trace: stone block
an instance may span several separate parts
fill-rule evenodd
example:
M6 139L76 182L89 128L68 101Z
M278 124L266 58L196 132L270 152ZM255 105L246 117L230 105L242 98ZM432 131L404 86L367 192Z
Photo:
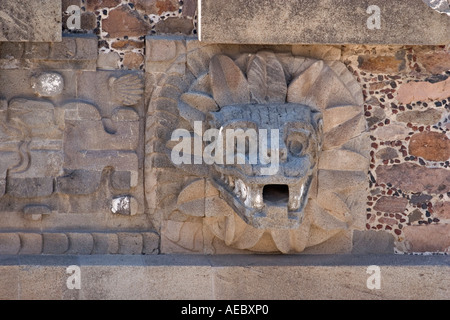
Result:
M119 38L127 36L130 37L137 37L146 35L150 31L151 27L149 23L142 18L140 16L137 12L133 10L127 5L122 5L122 6L112 9L109 13L108 17L102 21L102 27L104 32L108 33L108 37L113 38Z
M444 44L450 43L450 20L448 15L440 13L430 8L421 0L403 0L394 2L386 0L362 1L340 2L331 6L327 0L287 0L253 0L247 1L233 0L227 1L201 0L199 10L199 41L222 43L287 44L294 44L298 43L307 44L313 43L332 44ZM269 22L270 28L266 27Z
M119 251L119 244L118 235L114 233L93 233L94 247L93 254L117 254Z
M365 231L361 231L355 230L353 233L353 243L352 254L390 254L394 253L394 239L393 235L386 232L369 230Z
M409 147L409 153L414 156L424 158L422 159L433 161L446 161L450 159L450 140L445 133L433 132L423 132L415 134L411 137Z
M60 0L46 0L26 2L20 2L12 0L2 0L0 4L0 41L8 41L57 42L61 41L62 35L62 9Z
M159 34L171 34L178 35L176 34L186 35L190 35L194 29L194 25L192 20L187 18L180 18L176 17L170 18L170 17L157 23L155 27L155 31Z
M157 0L131 0L130 2L135 4L136 8L143 11L148 15L153 14L162 15L166 12L173 12L179 10L179 1L175 0L163 0L165 1Z
M105 8L113 8L117 6L121 3L121 0L87 0L86 3L86 9L90 11L93 11Z
M142 234L138 233L130 233L122 232L118 234L119 248L118 253L121 254L132 254L130 255L139 254L137 255L142 254L143 244L143 238Z
M38 221L42 219L43 215L48 215L51 213L51 209L48 206L44 205L27 205L24 209L23 208L24 218L34 221Z
M383 212L392 213L403 213L405 210L408 203L408 200L405 198L400 198L384 196L377 201L374 207L374 210Z
M13 196L20 198L26 198L43 197L51 195L53 192L53 177L37 177L35 178L12 178L8 179L6 188L6 192Z
M79 255L88 255L92 253L94 245L94 241L93 236L89 233L69 233L67 234L69 241L69 247L67 251L65 252L66 254Z
M164 73L169 71L184 75L185 71L186 55L186 42L184 38L175 36L170 38L162 36L146 36L146 71L151 73L156 72Z
M434 208L436 217L440 219L441 220L446 220L450 219L450 202L448 201L444 202L439 202L434 205Z
M42 253L45 254L63 254L68 250L69 246L69 240L66 234L62 233L45 233L41 236L43 236L43 245L42 243L43 248Z
M158 254L159 252L159 236L157 233L153 232L145 232L147 233L142 233L143 241L143 248L142 253L145 254Z
M439 122L440 119L442 118L443 112L442 110L434 109L429 109L422 111L408 111L398 114L396 118L400 122L417 124L428 125L433 125Z
M416 193L421 192L426 192L430 194L442 194L450 191L450 172L447 170L439 168L428 168L410 163L403 163L398 165L386 166L379 166L376 170L376 180L378 184L385 184L390 183L395 188L400 189L403 191Z
M197 0L184 0L183 3L182 11L182 15L185 17L194 17L197 12L197 8L198 2Z
M0 233L0 255L3 254L3 255L12 254L17 254L19 251L21 247L20 239L19 234L15 233Z
M404 239L404 243L402 243L400 248L407 252L415 252L419 253L434 252L448 253L450 249L450 224L433 224L431 225L419 225L407 226L403 228Z
M41 234L37 233L19 233L20 238L21 242L21 248L19 252L19 254L28 255L34 255L41 254L43 249L43 238Z
M426 101L440 100L448 98L450 90L450 77L446 80L435 83L425 82L424 81L418 82L411 82L403 84L399 87L397 96L397 100L401 103L406 104L417 101L428 102Z
M99 54L97 62L97 67L100 69L107 70L111 70L118 69L119 65L120 57L118 53L117 52L113 52L103 53L103 52Z

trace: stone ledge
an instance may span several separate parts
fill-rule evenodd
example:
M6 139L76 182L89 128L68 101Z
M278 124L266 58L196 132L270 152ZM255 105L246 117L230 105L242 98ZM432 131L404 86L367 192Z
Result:
M61 0L20 1L12 0L2 0L0 3L0 41L13 41L26 42L30 41L37 42L57 42L61 41L62 33L62 19Z
M446 44L450 42L450 17L431 8L421 0L399 0L395 1L381 0L340 1L336 2L327 0L231 0L227 1L199 0L199 37L201 41L221 43L276 44L294 44L298 43L307 44L387 44ZM380 16L374 16L379 12L372 10L373 6L379 9Z
M151 256L108 255L100 256L10 256L0 256L0 299L48 299L52 300L71 299L89 300L103 299L202 300L257 299L262 300L353 299L373 300L400 299L448 299L450 280L450 256L390 255L317 255L283 256L268 255L254 256L241 255L237 256L195 256L191 255ZM372 290L367 288L367 281L370 276L366 269L373 265L380 266L381 288ZM74 265L80 267L80 289L69 289L65 286L70 275L65 269Z

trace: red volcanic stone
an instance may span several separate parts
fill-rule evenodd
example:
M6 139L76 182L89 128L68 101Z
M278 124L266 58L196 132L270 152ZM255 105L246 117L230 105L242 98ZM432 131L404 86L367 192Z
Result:
M397 73L404 68L404 59L398 59L394 56L360 56L358 60L359 62L359 67L363 70L375 73Z
M403 213L405 210L408 203L408 200L405 198L401 198L382 196L376 203L373 210L378 211L390 213Z
M382 217L378 219L378 222L385 224L389 226L392 226L397 224L398 223L396 219L389 218L383 217Z
M405 226L403 230L404 239L406 247L409 252L448 252L450 245L450 224L432 224L430 225L425 225Z
M422 157L424 159L432 161L447 161L450 157L450 139L444 133L434 132L424 132L413 135L411 138L409 146L409 153L414 156L418 157Z
M109 35L109 37L116 38L127 36L132 37L142 36L147 34L151 27L146 21L142 19L136 11L131 10L128 6L124 5L110 11L108 18L103 21L102 24L103 31L107 32Z
M86 0L86 6L87 10L92 11L105 8L112 8L118 6L121 2L121 0Z
M182 14L184 16L188 16L192 17L195 15L197 8L198 1L196 0L185 0L183 1Z
M409 192L417 193L420 192L425 192L429 194L440 194L450 192L450 171L439 168L428 168L411 163L403 163L390 166L379 166L376 170L376 179L378 184L386 184L390 183L394 188Z
M169 12L178 11L179 7L179 0L133 0L129 2L134 4L138 10L142 10L147 14L156 14L160 15L165 12Z
M433 207L435 216L440 219L450 219L450 202L438 202L440 203L436 203Z
M421 52L417 54L419 60L424 67L429 72L433 74L439 74L448 70L450 63L450 52L431 52L427 53Z

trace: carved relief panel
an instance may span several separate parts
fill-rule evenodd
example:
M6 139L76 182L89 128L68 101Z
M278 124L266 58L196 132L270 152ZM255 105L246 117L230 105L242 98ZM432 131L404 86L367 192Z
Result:
M25 69L21 70L2 70L0 96L0 158L0 208L3 230L18 230L25 225L30 230L111 231L125 229L150 230L152 225L145 216L145 202L143 197L144 95L144 78L142 72L126 71L76 71ZM130 215L137 218L130 221Z
M161 232L161 252L235 253L244 250L259 252L348 252L351 248L351 230L363 227L364 203L359 200L365 196L368 165L366 123L363 117L363 96L358 83L342 63L306 58L292 54L289 46L280 49L273 47L209 45L190 40L149 37L147 45L148 54L147 71L155 85L148 109L146 133L146 195L154 224Z

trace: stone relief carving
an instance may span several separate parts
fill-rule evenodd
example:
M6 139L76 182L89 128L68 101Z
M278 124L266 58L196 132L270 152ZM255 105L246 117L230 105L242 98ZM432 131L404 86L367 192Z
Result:
M103 229L104 225L99 225L97 219L106 214L133 215L144 212L142 167L143 163L143 100L144 84L142 73L132 72L81 72L78 84L73 83L73 74L48 71L37 74L19 71L10 71L12 79L29 77L30 86L15 94L18 89L8 90L9 84L0 92L11 96L0 101L0 207L3 214L22 212L25 218L33 221L40 220L46 215L56 212L65 214L76 213L93 215L90 222L84 222L82 217L72 219L78 223ZM15 218L10 218L11 228L21 223ZM70 90L78 86L78 93L74 96Z
M349 249L351 238L349 230L363 227L364 209L359 200L365 194L368 165L366 126L362 113L363 96L359 85L343 64L336 62L327 62L266 50L243 54L233 46L201 45L195 41L186 41L184 52L182 43L173 44L178 53L160 64L152 75L158 80L151 99L147 118L146 167L146 192L154 223L161 231L161 252L184 252L229 253L236 249L263 252L301 252L308 248L320 248L317 252L344 252ZM196 137L195 121L202 121L204 128L279 129L280 170L274 175L266 176L259 174L262 164L225 165L217 164L174 164L171 160L171 150L177 145L171 138L172 131L182 127ZM323 244L331 238L335 239L328 246Z

